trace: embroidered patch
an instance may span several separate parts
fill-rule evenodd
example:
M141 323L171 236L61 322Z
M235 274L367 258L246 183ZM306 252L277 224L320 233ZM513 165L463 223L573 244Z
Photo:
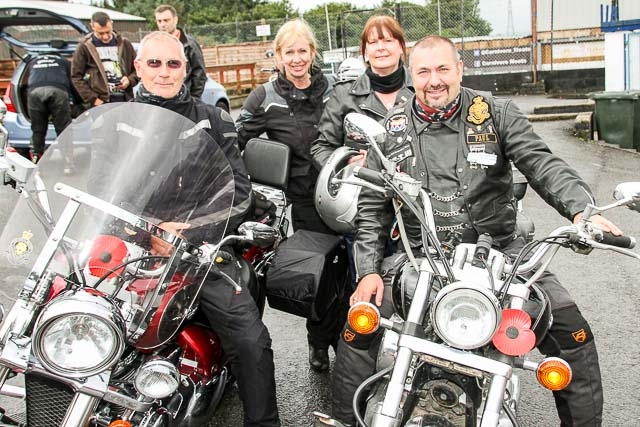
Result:
M467 144L490 143L496 143L498 142L496 134L491 133L467 133Z
M343 336L344 341L348 343L353 341L356 336L356 334L349 330L345 330Z
M494 128L490 123L486 126L476 126L477 129L475 130L471 127L467 128L466 135L466 140L467 144L474 144L495 143L499 143L498 137L494 130Z
M397 163L403 160L414 156L412 148L410 144L404 144L387 154L388 159L393 162Z
M385 126L386 130L390 133L397 133L402 132L407 129L408 119L406 114L402 113L402 114L395 115L391 117L386 121Z
M579 330L571 333L575 341L579 343L585 342L587 338L587 333L584 328Z
M467 120L477 125L481 124L491 117L489 110L489 106L484 100L483 96L477 96L473 98L473 104L469 107Z

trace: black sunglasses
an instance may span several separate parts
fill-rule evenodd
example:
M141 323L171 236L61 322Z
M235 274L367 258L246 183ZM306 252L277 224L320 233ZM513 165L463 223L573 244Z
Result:
M171 69L178 69L182 67L182 61L178 60L170 59L172 60L167 60L166 63L167 67ZM151 68L159 68L161 67L163 62L161 60L157 59L147 59L146 64Z

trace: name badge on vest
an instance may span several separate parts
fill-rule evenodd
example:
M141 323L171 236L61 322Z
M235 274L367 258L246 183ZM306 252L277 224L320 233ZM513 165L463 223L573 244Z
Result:
M477 169L479 166L481 169L485 169L490 166L494 166L497 161L497 155L493 153L489 153L485 152L485 146L483 145L478 144L470 146L470 151L467 156L467 160L469 164L470 169Z
M494 143L498 143L497 135L494 133L493 126L489 125L485 129L481 129L476 132L471 128L467 128L466 140L467 144L475 144ZM478 128L482 128L479 125Z

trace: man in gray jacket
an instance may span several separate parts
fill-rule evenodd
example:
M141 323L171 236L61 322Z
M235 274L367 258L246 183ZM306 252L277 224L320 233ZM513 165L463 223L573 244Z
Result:
M429 36L416 43L411 54L410 71L416 94L409 102L390 111L384 123L388 136L381 148L383 153L397 164L398 170L420 180L432 201L437 235L442 240L451 230L460 233L463 242L475 243L480 234L487 233L493 237L493 245L508 254L517 253L524 243L523 237L517 235L510 159L527 178L532 188L562 215L575 223L581 219L583 208L594 200L588 185L563 160L552 154L525 117L511 101L462 87L463 65L451 40L437 36ZM549 295L554 322L539 346L541 353L561 357L571 365L574 377L570 385L562 391L553 392L562 426L599 426L602 422L602 387L597 353L591 329L568 292L551 273L545 272L537 282ZM350 300L350 304L360 301L370 301L381 307L381 313L387 318L392 309L390 285L381 278L383 251L394 212L390 201L377 192L364 188L360 196L354 248L358 285ZM355 389L374 371L372 341L347 344L349 334L345 333L339 344L333 377L334 417L349 424L353 422L351 402ZM418 249L421 244L420 228L411 215L404 216L411 248ZM599 215L589 219L605 230L617 235L623 234L614 224ZM367 167L382 170L380 159L370 153Z
M207 79L205 64L202 51L197 41L192 37L186 34L182 28L177 27L178 21L177 11L172 5L159 5L154 11L157 26L159 30L173 35L180 40L183 45L185 53L187 57L187 74L184 82L192 97L200 98L202 97Z

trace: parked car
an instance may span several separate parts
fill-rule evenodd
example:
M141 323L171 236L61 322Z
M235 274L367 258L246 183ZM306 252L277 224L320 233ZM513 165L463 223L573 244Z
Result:
M20 58L3 98L7 108L4 124L9 133L9 144L23 155L28 156L31 133L31 127L27 104L28 65L38 54L56 52L68 57L72 56L79 39L90 31L80 20L69 16L64 16L36 6L27 8L0 5L0 39L8 43L13 54ZM224 87L210 78L208 78L202 98L204 102L214 105L229 111L230 102ZM46 145L55 144L56 133L51 123L46 136Z

